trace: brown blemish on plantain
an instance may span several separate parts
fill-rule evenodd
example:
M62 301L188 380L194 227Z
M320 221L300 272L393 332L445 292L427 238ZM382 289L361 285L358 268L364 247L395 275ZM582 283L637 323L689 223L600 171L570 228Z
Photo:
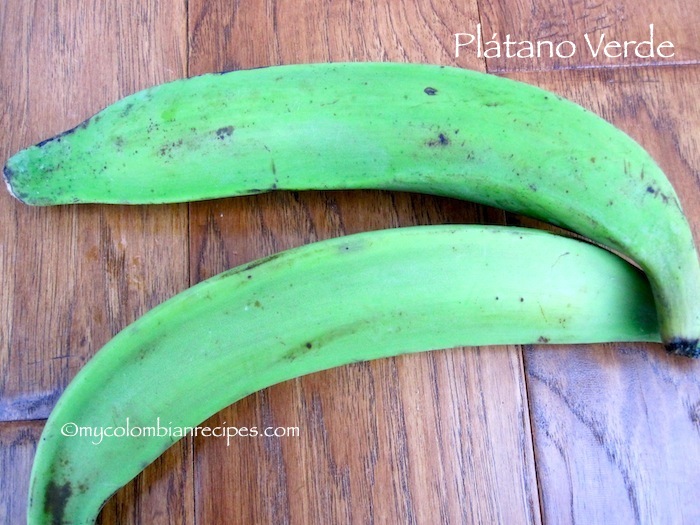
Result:
M281 252L253 261L239 270L234 269L235 273L249 271L261 265L273 261L284 254ZM225 275L225 273L221 275Z
M429 147L437 147L448 146L450 143L450 141L444 133L440 133L436 139L427 140L426 145Z
M227 137L229 137L233 134L234 128L233 126L229 125L230 126L222 127L216 130L216 135L219 140L223 140Z
M76 126L70 129L64 131L54 136L44 140L36 144L36 147L42 148L51 143L56 142L56 143L61 142L62 139L74 133L79 130L87 128L91 119L87 119Z
M134 107L134 103L130 102L125 106L120 115L120 116L124 118L127 117L133 108Z
M286 361L293 361L299 357L303 355L313 349L313 345L311 342L307 342L302 346L293 348L282 356L282 359Z
M179 139L178 141L163 145L160 149L158 153L162 156L167 156L171 154L173 150L182 146L183 144L183 139Z
M545 344L549 342L550 340L550 339L544 336L540 336L537 341L539 343Z
M146 358L152 351L156 345L154 344L144 344L144 345L140 347L137 353L136 358L140 361L142 361L146 359Z
M290 348L288 351L280 355L279 361L284 362L292 361L302 357L323 351L328 345L332 345L336 341L354 335L360 330L366 329L369 323L371 326L371 319L361 318L342 326L336 327L316 336L313 341L308 341ZM402 315L399 311L398 316ZM350 362L349 360L344 362Z
M432 87L426 87L424 90L425 93L430 96L433 96L437 94L438 90Z
M67 504L72 494L72 489L71 485L68 481L62 485L57 485L54 481L50 481L46 488L44 504L44 512L50 516L50 523L57 525L64 523L64 516Z
M661 192L657 189L649 185L646 189L646 192L651 194L655 196L655 197L659 197L663 200L664 204L668 204L669 200L668 196Z

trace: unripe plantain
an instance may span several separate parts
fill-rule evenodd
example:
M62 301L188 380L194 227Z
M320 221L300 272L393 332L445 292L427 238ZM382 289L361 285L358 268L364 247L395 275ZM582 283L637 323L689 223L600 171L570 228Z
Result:
M420 192L471 200L542 219L577 232L636 261L649 276L656 301L663 341L669 351L690 356L700 356L700 265L691 232L672 185L650 156L626 134L579 106L533 86L468 70L415 64L353 63L281 66L173 81L126 97L71 130L18 153L8 161L3 173L12 192L26 203L42 205L88 202L111 203L159 203L198 200L279 190L371 188Z
M64 435L65 426L99 429L163 427L177 429L193 427L230 404L264 387L309 373L349 363L405 353L467 345L526 343L572 343L618 341L659 341L656 318L650 287L643 273L620 258L594 245L536 230L482 226L425 226L364 233L305 246L230 270L190 288L157 307L118 334L86 364L61 396L45 427L36 454L30 485L28 524L92 524L105 500L175 442L170 434L148 436L146 431L124 438Z

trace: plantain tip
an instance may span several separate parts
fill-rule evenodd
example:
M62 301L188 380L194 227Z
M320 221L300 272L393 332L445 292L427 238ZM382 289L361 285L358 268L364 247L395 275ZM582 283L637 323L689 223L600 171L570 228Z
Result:
M15 174L13 170L6 164L3 169L3 176L5 184L9 193L15 198L21 201L22 199L15 192L12 185L12 181Z
M42 205L37 201L35 201L30 194L24 191L21 191L22 187L22 182L17 180L18 172L17 170L10 167L10 161L3 167L3 177L8 193L20 202L27 205ZM17 188L19 183L19 189Z
M668 352L673 354L693 358L700 358L700 339L674 338L665 344L665 347Z

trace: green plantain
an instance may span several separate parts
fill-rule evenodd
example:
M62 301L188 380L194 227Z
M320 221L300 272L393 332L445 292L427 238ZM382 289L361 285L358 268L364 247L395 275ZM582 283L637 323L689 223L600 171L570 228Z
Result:
M691 232L671 183L645 150L615 127L577 105L538 88L499 77L461 69L417 64L369 63L282 66L183 79L141 91L120 100L73 129L14 155L3 171L11 192L27 204L44 205L87 202L108 203L159 203L207 199L278 190L369 188L421 192L470 200L533 216L576 232L635 261L649 276L657 306L662 338L669 351L690 356L700 356L700 265Z
M175 442L171 432L163 435L154 428L179 429L195 426L228 405L260 389L298 376L354 362L413 352L468 345L659 340L655 308L645 274L622 259L594 245L538 230L482 226L424 226L363 233L302 246L234 269L203 282L166 301L120 332L82 368L59 400L46 425L37 450L30 483L29 524L92 524L105 500ZM127 426L133 430L121 438L105 435L124 433ZM78 427L95 430L77 435Z

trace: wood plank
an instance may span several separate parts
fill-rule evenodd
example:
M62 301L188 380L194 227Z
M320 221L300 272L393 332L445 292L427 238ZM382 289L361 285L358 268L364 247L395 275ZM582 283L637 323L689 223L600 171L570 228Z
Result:
M700 361L666 355L660 345L625 344L542 347L529 347L524 354L543 515L546 522L645 523L697 523L700 519L697 489L700 479L696 465L700 463ZM675 185L698 242L700 238L700 183L697 177L700 166L697 137L700 132L700 112L692 97L700 85L700 66L678 68L597 70L518 74L509 76L534 83L575 100L621 127L648 149ZM514 217L510 224L540 225L532 221Z
M537 348L527 352L526 365L536 451L538 478L542 491L542 510L545 521L552 523L697 523L700 519L700 505L697 499L697 488L700 477L696 467L700 461L700 383L697 379L700 368L699 362L667 356L657 345L626 345Z
M509 59L504 43L497 57L495 51L486 54L489 72L596 67L628 67L632 65L654 66L693 63L700 63L700 30L698 26L697 5L691 2L673 2L622 0L611 2L588 2L580 0L557 2L536 2L529 0L483 0L479 2L483 35L484 49L496 49L495 45L487 42L493 40L503 43L509 34L511 42ZM611 47L606 51L599 48L603 38L603 45L616 41L624 45L625 41L650 41L650 23L654 26L654 56L649 59L650 45L642 46L635 52L636 44L627 47L628 54L624 57L624 47ZM519 42L533 42L537 52L537 42L543 42L539 56L528 57L528 45ZM658 55L658 45L669 40L674 48L662 48L661 52L671 58L664 58ZM461 32L476 34L476 27L465 24ZM471 54L477 54L474 45L460 48ZM554 43L551 48L546 45L548 41ZM576 49L565 43L571 41ZM555 47L562 43L558 53ZM521 57L516 56L521 50Z
M65 386L87 359L118 331L147 310L188 286L187 205L156 207L107 207L95 206L31 208L21 204L4 191L0 193L0 271L3 288L0 311L0 420L45 419ZM0 91L5 108L0 114L0 155L3 160L15 151L74 126L116 99L149 85L184 76L186 57L186 17L184 1L164 4L155 0L112 3L108 6L99 1L31 2L11 0L0 3ZM105 523L154 522L192 523L191 461L185 460L192 446L185 441L139 479L146 489L136 494L126 489L107 506ZM153 520L150 503L180 501L168 519ZM2 471L4 481L11 475L27 479L29 462ZM15 486L7 494L15 508L26 500L25 487ZM125 506L133 509L128 520L117 509ZM190 509L179 517L181 507ZM21 523L20 518L2 522Z
M300 438L234 439L228 446L221 440L198 438L195 442L197 522L335 523L340 522L422 523L440 520L468 523L539 523L539 508L519 348L505 347L482 350L464 349L390 359L328 371L278 385L250 397L210 418L207 425L258 426L268 424L300 427ZM456 64L448 45L458 22L478 20L474 3L352 2L309 1L304 3L263 1L236 4L190 0L190 74L298 62L358 60L394 60ZM353 232L406 225L451 222L503 222L503 212L438 198L383 192L291 192L191 204L191 260L193 283L231 267L286 248ZM473 59L460 64L483 70L483 63Z
M357 0L341 2L329 0L306 0L300 4L294 0L242 2L211 1L196 0L189 3L189 75L279 64L338 61L412 61L484 69L484 61L473 56L454 57L454 36L461 24L474 25L480 20L476 0L461 2L442 0L427 3L404 0Z
M44 422L32 421L26 422L0 422L0 474L0 524L26 523L26 510L30 471L37 444Z

